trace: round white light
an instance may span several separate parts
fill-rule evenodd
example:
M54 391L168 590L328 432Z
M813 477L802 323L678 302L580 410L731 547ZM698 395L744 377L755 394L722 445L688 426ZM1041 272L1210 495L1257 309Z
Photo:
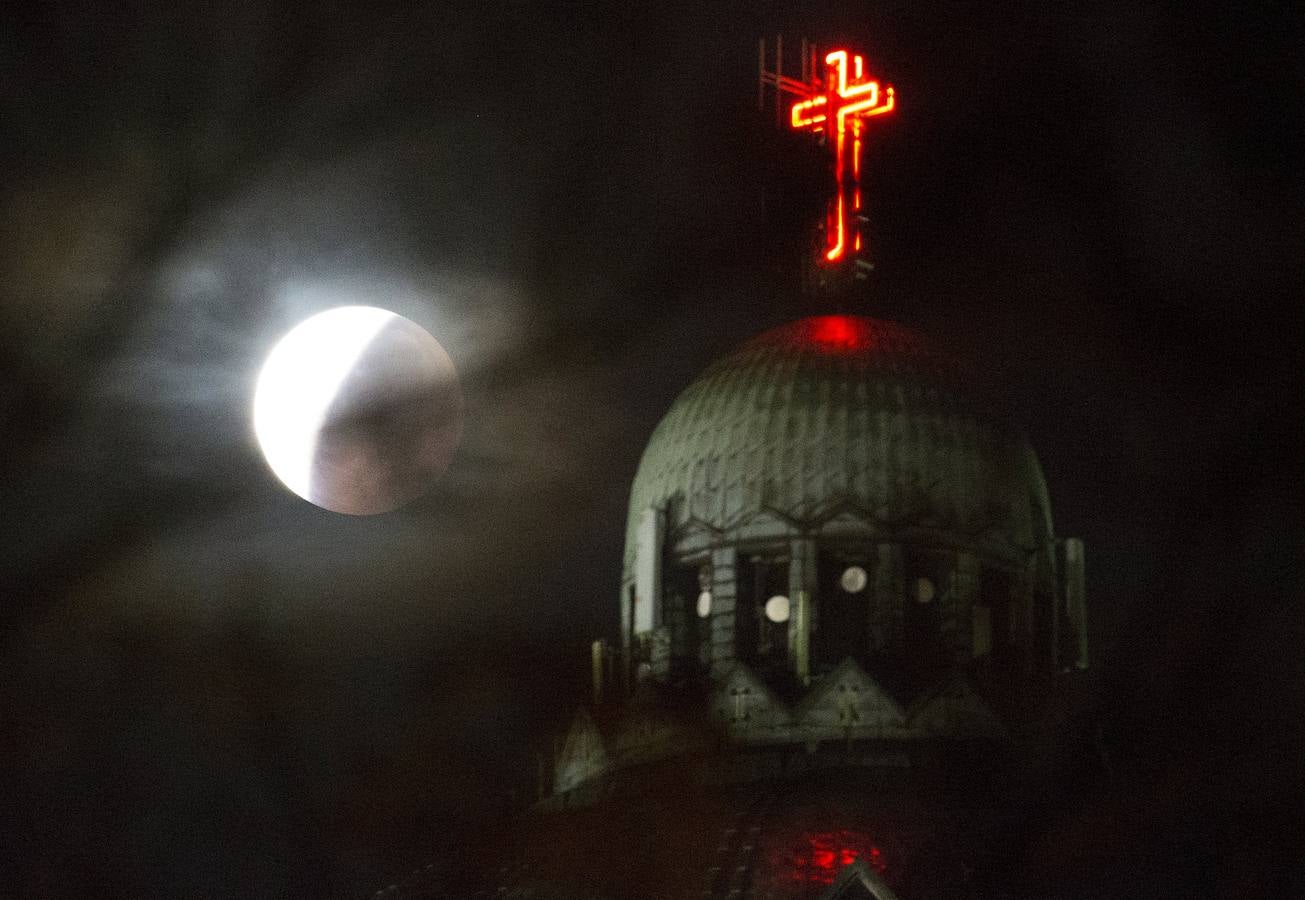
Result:
M843 590L848 593L858 593L864 589L868 582L868 577L864 568L854 565L845 569L840 579L840 584Z
M788 621L790 614L790 602L788 597L779 595L770 598L766 603L764 609L765 616L772 622L777 623L782 623Z
M936 588L934 582L927 577L920 577L916 580L915 589L915 596L918 602L922 604L926 604L932 602L936 594Z
M698 595L696 607L696 611L699 618L706 618L711 614L712 595L710 591L704 590Z

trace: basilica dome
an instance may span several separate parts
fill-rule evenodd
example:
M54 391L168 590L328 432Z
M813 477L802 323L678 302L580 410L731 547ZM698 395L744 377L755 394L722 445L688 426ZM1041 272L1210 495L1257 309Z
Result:
M632 486L624 566L628 577L634 562L639 516L648 508L665 509L668 542L689 527L728 533L765 517L807 530L837 518L861 523L861 531L927 530L935 543L982 546L995 555L1016 558L1051 539L1051 521L1046 487L1038 461L1024 437L988 411L969 394L963 368L922 334L901 325L858 316L823 316L804 319L767 331L713 364L679 396L651 436Z
M632 487L620 595L620 641L601 638L590 645L593 695L539 766L540 797L521 852L504 868L492 839L497 884L516 883L515 898L768 897L777 900L879 897L975 896L969 875L1001 849L993 810L1040 717L1040 705L1087 663L1082 543L1055 537L1042 471L1025 436L972 394L963 367L919 333L899 325L851 315L806 318L761 334L713 364L677 398L649 440Z

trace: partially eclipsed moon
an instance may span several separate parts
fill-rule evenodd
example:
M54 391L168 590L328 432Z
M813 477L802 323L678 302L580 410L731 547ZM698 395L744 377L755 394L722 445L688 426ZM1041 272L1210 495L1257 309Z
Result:
M462 433L462 396L452 361L436 340L414 322L382 309L360 305L330 309L301 322L276 344L259 374L254 395L254 432L271 469L290 490L312 503L337 512L364 515L392 510L423 493L449 465Z

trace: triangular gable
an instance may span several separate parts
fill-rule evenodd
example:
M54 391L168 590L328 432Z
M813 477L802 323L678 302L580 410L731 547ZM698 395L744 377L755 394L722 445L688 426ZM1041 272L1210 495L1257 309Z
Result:
M672 538L672 543L677 547L683 549L689 546L695 547L699 545L708 546L715 543L720 533L719 529L696 517L692 517L676 528Z
M717 685L712 696L712 713L714 719L735 737L751 739L764 739L776 729L789 727L791 716L786 706L748 666L737 661L729 672Z
M917 702L908 717L910 727L928 735L958 739L1002 739L1008 736L1004 726L964 677L956 676Z
M835 879L829 890L822 895L821 900L898 900L896 896L876 873L862 860L858 859L843 868Z
M859 736L898 736L905 725L905 716L898 703L851 658L847 657L831 672L823 677L818 685L804 699L795 717L802 730L812 737L836 737L851 734Z
M745 519L733 524L728 530L727 537L732 541L746 540L752 537L768 538L789 532L796 534L797 528L792 519L769 507L764 509Z
M564 792L602 773L607 768L608 760L602 736L589 713L582 709L577 713L568 732L556 762L554 784L556 792Z
M822 535L829 536L849 535L860 536L869 531L876 532L881 530L879 524L866 512L844 501L826 512L818 528Z

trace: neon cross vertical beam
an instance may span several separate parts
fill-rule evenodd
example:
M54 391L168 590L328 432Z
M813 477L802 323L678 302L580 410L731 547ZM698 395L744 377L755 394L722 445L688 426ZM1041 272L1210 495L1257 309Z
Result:
M866 76L863 56L835 49L824 57L826 70L823 80L812 79L809 97L791 106L791 124L793 128L823 134L834 155L836 195L829 201L826 218L824 261L830 264L839 263L851 252L859 255L862 251L863 238L861 232L863 201L860 179L862 136L866 120L892 111L895 106L894 89Z
M783 125L786 119L792 128L816 133L832 153L836 188L827 204L823 246L816 261L821 268L849 270L859 280L872 267L866 257L862 224L866 221L861 182L861 161L864 133L868 119L893 111L895 104L894 88L867 76L864 57L841 48L822 54L809 41L801 41L799 77L784 75L784 53L781 35L774 42L774 70L767 68L767 42L762 38L758 44L758 105L764 108L767 89L773 89L777 125ZM783 99L785 95L798 98L790 108Z

